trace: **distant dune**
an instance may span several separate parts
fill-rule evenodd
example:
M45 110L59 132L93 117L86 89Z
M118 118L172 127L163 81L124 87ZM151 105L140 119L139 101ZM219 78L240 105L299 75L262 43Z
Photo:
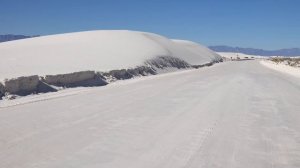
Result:
M233 47L227 46L210 46L209 48L217 52L230 52L241 53L249 55L269 56L300 56L300 48L281 49L279 50L268 50L249 48Z

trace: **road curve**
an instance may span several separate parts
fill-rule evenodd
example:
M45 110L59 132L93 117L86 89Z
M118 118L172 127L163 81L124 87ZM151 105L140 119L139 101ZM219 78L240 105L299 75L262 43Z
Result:
M241 62L228 62L200 69L142 78L121 82L104 87L89 89L85 92L58 98L15 106L0 109L0 167L7 168L134 168L279 168L300 168L300 79L274 71L263 66L256 61L243 61Z

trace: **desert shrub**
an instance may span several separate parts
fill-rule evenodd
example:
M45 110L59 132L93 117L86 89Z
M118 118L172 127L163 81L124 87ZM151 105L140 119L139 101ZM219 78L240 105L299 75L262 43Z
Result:
M284 61L283 58L278 57L274 57L270 59L272 60L270 61L276 62L274 63L278 64Z

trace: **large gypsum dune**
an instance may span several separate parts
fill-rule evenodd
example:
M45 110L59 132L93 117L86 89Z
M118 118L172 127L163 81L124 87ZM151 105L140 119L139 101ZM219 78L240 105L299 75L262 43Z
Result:
M44 36L2 43L0 45L0 80L14 78L22 76L38 75L42 76L69 73L89 70L102 71L106 71L127 68L135 68L133 67L144 65L145 61L161 56L169 56L181 59L192 65L201 65L219 60L221 57L207 48L193 42L177 40L171 40L165 37L156 34L143 32L120 30L100 30L98 31L91 31L72 33Z

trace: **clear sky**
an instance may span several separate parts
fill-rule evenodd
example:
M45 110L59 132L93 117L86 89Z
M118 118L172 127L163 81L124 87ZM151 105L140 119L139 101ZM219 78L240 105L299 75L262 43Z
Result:
M0 34L44 35L69 32L102 29L126 29L151 32L157 33L172 38L186 39L201 43L205 45L225 45L245 47L251 47L267 49L275 49L295 47L300 47L300 0L0 0Z

